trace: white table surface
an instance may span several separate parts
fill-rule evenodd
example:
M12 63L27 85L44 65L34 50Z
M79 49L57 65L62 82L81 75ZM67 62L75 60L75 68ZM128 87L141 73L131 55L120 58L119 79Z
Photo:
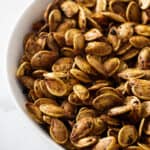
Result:
M52 150L54 149L48 142L44 140L32 130L31 130L29 125L23 120L21 115L19 111L16 108L10 98L10 96L7 89L5 75L4 70L5 72L5 54L9 36L17 19L17 18L22 11L31 1L32 0L0 0L1 4L0 5L0 52L1 50L0 57L0 150L48 150Z

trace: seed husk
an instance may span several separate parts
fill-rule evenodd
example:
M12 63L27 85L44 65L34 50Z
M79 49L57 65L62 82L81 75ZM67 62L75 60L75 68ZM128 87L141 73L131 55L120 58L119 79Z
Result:
M89 64L99 73L103 75L106 75L106 72L104 66L102 62L101 57L95 55L89 54L87 54L86 58Z
M73 63L73 58L67 57L63 57L59 59L52 65L52 71L55 72L64 72L64 73L69 71L72 67Z
M131 145L136 142L138 135L135 127L131 125L124 125L120 130L118 136L118 141L121 146L124 147Z
M79 9L78 6L75 2L68 0L70 1L65 1L61 4L61 8L65 15L69 18L70 18L76 14L76 12L77 14Z
M55 142L61 144L65 144L67 142L69 135L67 128L62 121L61 121L57 119L53 119L52 118L51 123L49 130L50 135Z
M118 150L118 148L116 146L117 142L115 138L116 137L110 136L108 137L104 137L106 138L99 139L98 143L94 146L92 150L97 150L101 149L102 150L109 149L113 149Z
M129 40L130 44L135 47L138 48L143 48L150 45L150 39L143 36L137 36L139 35L135 36L132 36Z
M86 60L87 59L85 59L80 56L76 56L74 60L76 65L79 67L77 68L79 68L84 72L88 74L95 75L96 75L96 72L95 71Z
M88 83L92 81L87 74L83 72L78 69L71 69L70 72L75 78L84 83Z
M39 108L41 112L42 112L46 115L53 117L61 117L65 116L65 112L64 109L57 105L51 103L50 105L50 103L48 104L49 103L40 105L40 107Z
M45 82L47 89L49 93L55 96L63 96L67 93L67 89L66 85L61 79L57 78L50 78L45 81Z
M76 95L82 100L84 101L88 99L89 99L90 95L88 89L82 85L78 84L77 84L73 86L73 90Z
M86 53L91 54L97 55L100 56L105 56L111 54L112 50L112 49L111 45L105 42L89 42L87 45L86 50L85 48Z
M148 36L149 38L150 34L150 27L147 25L139 25L135 26L135 32L140 35L144 36Z
M139 22L140 20L140 16L141 18L140 14L140 10L139 7L137 3L133 1L131 1L128 5L126 12L126 17L128 21L135 22Z

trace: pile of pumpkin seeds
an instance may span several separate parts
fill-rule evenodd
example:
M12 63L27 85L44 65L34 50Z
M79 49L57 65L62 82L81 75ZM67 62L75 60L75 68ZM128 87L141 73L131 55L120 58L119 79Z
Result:
M19 62L19 66L16 75L22 85L24 93L28 101L26 107L30 116L46 130L54 141L69 150L76 150L80 149L87 150L150 150L150 0L53 0L47 7L42 18L32 25L32 32L28 33L24 40L24 51Z

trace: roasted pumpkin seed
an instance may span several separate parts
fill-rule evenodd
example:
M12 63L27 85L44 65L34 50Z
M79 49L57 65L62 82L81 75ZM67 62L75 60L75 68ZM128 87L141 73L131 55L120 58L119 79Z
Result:
M74 92L79 98L80 99L84 101L88 99L89 99L90 95L88 89L82 85L78 84L77 84L73 86L73 90Z
M50 135L54 141L60 144L63 144L67 142L69 135L67 128L62 121L61 121L57 119L53 119L52 118L51 123L49 130Z
M55 96L63 96L67 93L67 89L66 85L61 79L53 77L50 78L45 81L45 82L47 89L49 93Z
M137 138L138 137L137 132L135 127L131 125L124 125L120 130L118 136L118 141L120 145L120 146L125 147L131 145L136 142Z
M53 117L61 117L65 116L65 112L64 109L57 105L51 103L51 104L46 103L46 104L39 105L41 106L39 108L41 112L42 112L46 115Z
M65 15L69 18L70 18L76 14L77 12L78 14L79 7L78 9L78 5L74 2L70 0L66 1L65 1L61 4L61 8Z
M87 45L86 50L85 48L86 53L91 54L97 55L100 56L105 56L111 54L112 50L112 49L111 45L105 42L89 42Z

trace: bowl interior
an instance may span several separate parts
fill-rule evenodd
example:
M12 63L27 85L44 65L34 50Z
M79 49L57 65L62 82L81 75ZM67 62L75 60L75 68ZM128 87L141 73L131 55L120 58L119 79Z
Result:
M31 26L33 22L37 21L37 20L42 18L43 12L50 1L51 0L34 0L23 12L23 13L18 20L11 37L10 40L8 47L6 59L7 67L7 76L10 93L11 96L14 101L19 109L24 113L21 114L25 116L24 117L28 121L26 122L31 124L31 126L34 126L35 131L38 134L42 135L42 138L44 135L44 138L48 140L48 141L52 147L51 147L53 150L58 149L62 149L59 145L55 144L50 138L48 134L43 130L33 121L29 118L25 108L26 99L24 95L23 94L22 89L19 84L15 76L18 65L18 62L20 57L23 52L23 40L25 35L31 30Z

